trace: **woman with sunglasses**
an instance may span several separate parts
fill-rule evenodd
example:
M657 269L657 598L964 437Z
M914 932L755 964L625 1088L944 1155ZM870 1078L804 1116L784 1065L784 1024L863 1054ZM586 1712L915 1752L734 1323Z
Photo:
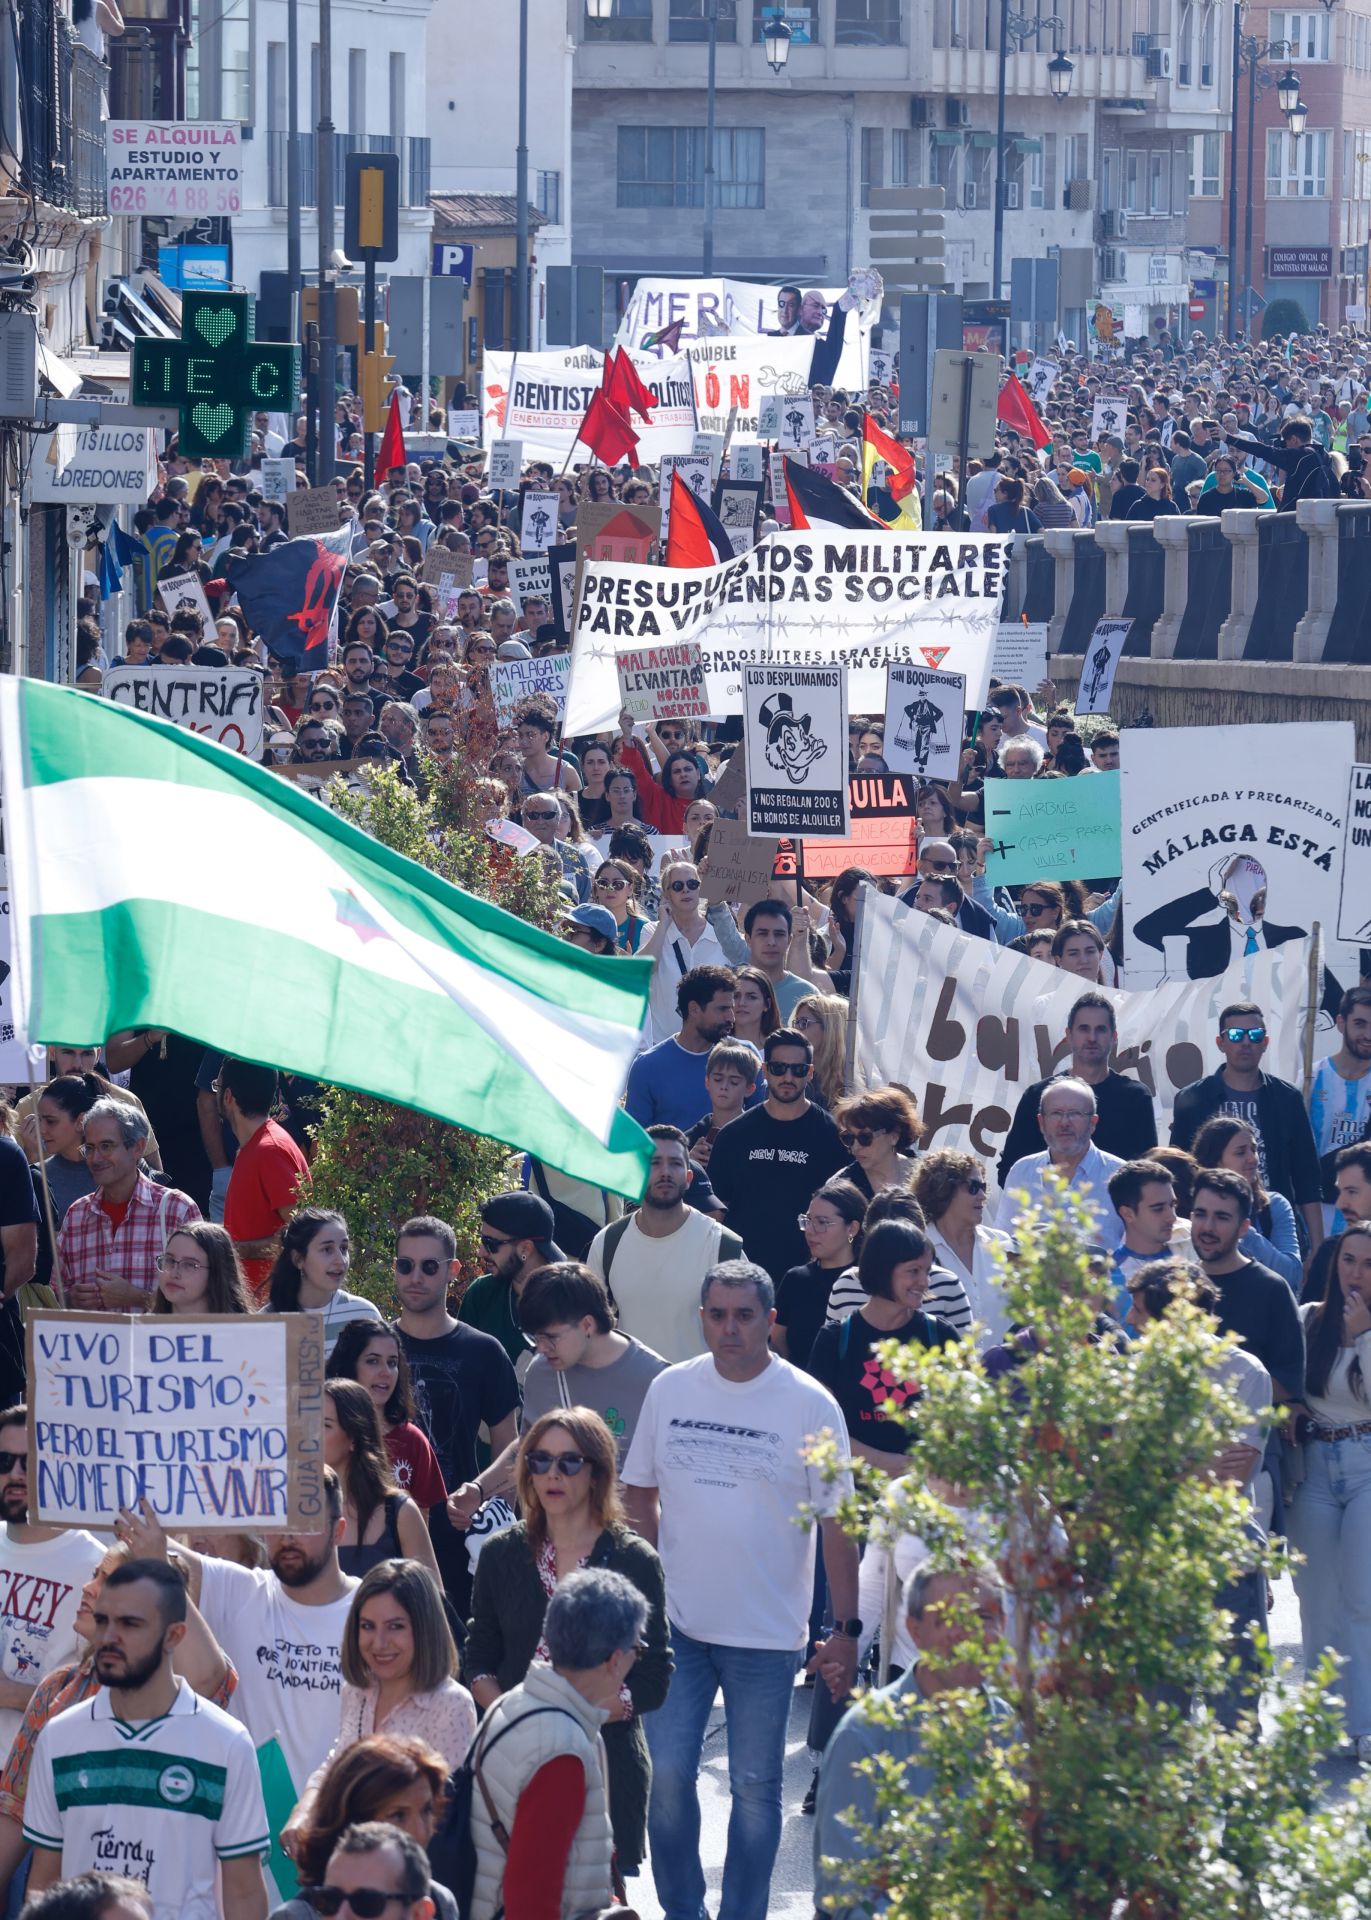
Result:
M769 1337L774 1350L797 1367L806 1368L814 1340L826 1320L830 1294L837 1277L856 1262L860 1250L866 1199L853 1183L839 1176L823 1184L814 1194L799 1222L811 1258L785 1272L776 1293L776 1318Z
M655 961L649 1003L655 1042L678 1034L683 1020L676 1005L679 982L690 969L705 964L727 967L729 963L717 933L707 919L699 873L693 863L680 859L667 862L662 871L661 886L662 914L651 934L643 943L639 951Z
M326 1364L326 1376L358 1381L370 1394L378 1414L387 1451L397 1484L425 1512L446 1501L447 1491L436 1451L418 1423L409 1365L397 1334L382 1322L359 1318L345 1323Z
M441 1818L451 1768L445 1756L419 1737L373 1734L340 1752L328 1765L294 1849L299 1882L313 1891L313 1900L298 1896L275 1908L269 1920L317 1920L317 1915L341 1913L342 1902L319 1898L326 1884L328 1863L342 1834L351 1826L375 1821L395 1826L415 1840L426 1852ZM355 1892L349 1897L350 1920L394 1920L395 1903L388 1893ZM429 1885L437 1920L459 1920L453 1893L434 1880Z
M635 1874L644 1858L650 1765L640 1716L663 1704L672 1672L662 1567L655 1550L627 1527L620 1499L616 1442L599 1414L576 1406L542 1415L522 1438L515 1468L522 1521L488 1540L477 1561L465 1658L472 1694L483 1710L525 1678L534 1659L547 1657L542 1635L546 1604L560 1581L583 1567L607 1568L625 1577L642 1593L649 1610L644 1649L631 1670L603 1730L609 1780L610 1814L621 1871Z
M1008 1235L982 1224L987 1198L987 1176L983 1164L970 1153L952 1148L936 1148L920 1159L914 1176L913 1191L925 1214L936 1265L955 1274L965 1289L983 1346L996 1345L1003 1341L1009 1325L1003 1290L1002 1259L1012 1245Z
M621 763L638 781L639 810L643 819L661 833L679 837L684 833L686 815L692 803L704 791L699 760L683 747L672 750L649 728L649 739L662 762L661 778L655 779L634 737L635 722L626 709L619 717L622 744L620 750Z
M326 720L341 725L341 696L336 688L316 683L311 690L306 710L311 720Z
M345 1322L360 1317L378 1321L383 1317L372 1302L344 1288L350 1265L350 1244L346 1222L338 1212L310 1206L298 1210L285 1230L280 1251L270 1273L267 1287L270 1312L320 1311L324 1316L324 1343L326 1360Z
M1086 921L1105 936L1113 925L1121 899L1121 881L1101 903L1086 912L1082 891L1074 881L1042 881L1022 886L1017 910L1000 902L985 875L984 860L994 843L983 836L978 843L972 882L972 898L995 918L999 943L1006 944L1025 933L1054 932L1068 921Z
M1202 1124L1190 1145L1191 1154L1200 1168L1225 1168L1241 1175L1253 1190L1254 1208L1250 1226L1242 1241L1242 1253L1281 1274L1299 1296L1303 1283L1303 1263L1293 1207L1284 1193L1267 1191L1261 1176L1261 1163L1256 1133L1246 1118L1216 1115Z
M322 1447L325 1464L333 1468L343 1486L345 1530L338 1548L339 1566L345 1574L358 1578L383 1561L398 1558L417 1559L438 1580L440 1576L425 1517L396 1483L383 1442L380 1419L368 1390L350 1379L334 1377L325 1379L322 1424Z
M767 976L756 967L745 965L735 970L735 1007L733 1027L733 1038L748 1042L760 1051L767 1036L783 1025L774 988Z
M841 1169L837 1177L851 1182L868 1201L885 1188L907 1188L912 1184L918 1147L924 1133L915 1099L901 1088L894 1085L872 1089L839 1102L834 1111L841 1145L853 1155L851 1164Z
M617 946L621 953L636 954L652 933L656 924L637 911L637 891L640 884L639 876L626 860L606 858L595 872L592 883L593 903L606 907L614 917L618 929Z

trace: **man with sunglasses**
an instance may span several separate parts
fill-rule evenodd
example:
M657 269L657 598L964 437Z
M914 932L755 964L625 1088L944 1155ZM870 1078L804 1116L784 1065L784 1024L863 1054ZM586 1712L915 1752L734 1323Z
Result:
M949 839L929 838L920 841L917 871L919 880L926 878L937 878L952 882L961 897L955 912L956 923L965 931L992 942L997 940L996 922L987 909L966 895L958 880L959 863L957 850ZM900 896L904 904L914 906L917 894L917 881Z
M585 855L580 848L558 837L557 829L560 821L560 807L557 795L548 790L525 795L521 805L521 821L534 838L557 853L561 862L564 881L575 891L577 905L589 902L591 890L591 871Z
M1314 1253L1323 1241L1322 1173L1310 1119L1299 1088L1261 1070L1261 1061L1269 1045L1269 1033L1261 1008L1252 1002L1234 1002L1221 1011L1217 1042L1224 1064L1213 1073L1179 1090L1173 1111L1170 1144L1188 1150L1204 1122L1218 1114L1243 1119L1254 1129L1264 1187L1283 1194L1305 1223L1305 1254Z
M1088 1085L1094 1093L1098 1118L1093 1144L1124 1162L1142 1159L1158 1142L1153 1098L1139 1079L1113 1070L1110 1063L1118 1033L1113 1005L1104 993L1089 989L1078 997L1070 1009L1065 1038L1070 1051L1069 1064L1064 1061L1053 1078L1067 1075ZM1041 1098L1053 1081L1050 1077L1031 1084L1020 1097L998 1165L1001 1186L1017 1161L1040 1150L1042 1137L1037 1123Z
M489 1268L470 1283L463 1295L458 1312L459 1321L487 1333L500 1342L515 1367L527 1368L531 1352L517 1321L518 1302L529 1279L544 1266L567 1259L553 1238L554 1218L550 1205L535 1193L520 1191L496 1195L481 1206L481 1249Z
M19 1403L0 1412L0 1648L0 1743L12 1743L36 1684L57 1667L79 1657L74 1625L83 1587L99 1565L105 1550L90 1532L29 1521L28 1408Z
M307 1911L324 1917L340 1916L342 1920L431 1920L436 1911L427 1856L417 1840L409 1833L389 1823L369 1822L349 1826L336 1842L320 1886L302 1889L301 1900ZM295 1901L285 1911L294 1912Z
M810 1041L801 1032L781 1026L764 1040L765 1102L725 1126L714 1143L710 1159L710 1179L718 1198L726 1205L728 1225L741 1236L747 1257L770 1273L774 1283L809 1256L798 1221L813 1194L848 1162L833 1118L807 1099L814 1055Z

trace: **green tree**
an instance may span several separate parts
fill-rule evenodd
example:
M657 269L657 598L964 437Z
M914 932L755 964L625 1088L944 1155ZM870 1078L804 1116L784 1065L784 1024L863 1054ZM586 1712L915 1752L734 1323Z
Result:
M1293 297L1283 296L1270 302L1261 314L1261 336L1264 341L1294 333L1305 334L1311 331L1309 321L1301 304Z
M898 1380L919 1376L908 1476L877 1491L868 1478L848 1509L853 1529L918 1533L940 1567L993 1569L1006 1591L1008 1628L993 1650L990 1686L1010 1710L996 1723L982 1694L942 1694L936 1704L877 1702L890 1726L913 1715L935 1790L912 1798L891 1754L868 1766L877 1784L878 1829L866 1831L873 1862L845 1870L853 1901L866 1906L881 1888L892 1920L1335 1920L1371 1912L1371 1846L1363 1788L1342 1805L1319 1809L1316 1766L1336 1737L1331 1665L1303 1687L1281 1686L1272 1729L1260 1739L1250 1710L1227 1732L1213 1704L1239 1671L1232 1653L1232 1616L1215 1605L1229 1568L1252 1564L1241 1496L1207 1470L1239 1430L1243 1413L1216 1376L1214 1322L1183 1300L1124 1352L1092 1337L1101 1281L1082 1245L1083 1212L1060 1185L1044 1210L1026 1220L1007 1285L1011 1321L1037 1330L1020 1366L997 1381L986 1376L969 1341L934 1353L889 1342L882 1356ZM966 1599L963 1646L982 1637Z
M515 1159L506 1145L416 1111L340 1088L327 1093L313 1161L314 1204L336 1208L348 1221L355 1252L350 1286L388 1308L391 1304L391 1255L395 1226L414 1213L433 1213L454 1225L465 1279L479 1270L479 1210L483 1199L514 1184ZM559 904L555 880L538 856L521 859L489 838L480 824L476 771L456 758L450 770L426 759L429 791L423 798L388 769L369 776L366 793L333 789L337 811L387 845L451 881L536 925L551 926ZM377 990L376 1044L423 1049L423 1033L388 1030L383 990Z

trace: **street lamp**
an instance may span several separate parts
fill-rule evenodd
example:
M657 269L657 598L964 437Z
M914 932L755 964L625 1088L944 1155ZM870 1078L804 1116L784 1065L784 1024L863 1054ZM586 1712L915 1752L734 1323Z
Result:
M1003 235L1006 192L1005 170L1006 156L1005 126L1008 52L1011 35L1018 43L1018 51L1029 36L1038 34L1045 28L1061 29L1064 23L1057 15L1029 17L1026 13L1010 14L1009 0L1001 0L997 100L996 166L991 297L995 301L1001 297L1003 274ZM1062 101L1069 91L1074 65L1060 51L1047 67L1052 99Z
M1307 125L1308 111L1306 104L1298 100L1295 105L1286 111L1286 115L1289 132L1297 140L1305 131Z
M1276 83L1277 98L1280 109L1287 117L1296 110L1299 103L1301 81L1299 76L1288 66L1285 72Z
M765 21L762 30L762 36L765 46L767 59L773 73L779 75L787 66L792 37L792 28L779 14L774 14Z

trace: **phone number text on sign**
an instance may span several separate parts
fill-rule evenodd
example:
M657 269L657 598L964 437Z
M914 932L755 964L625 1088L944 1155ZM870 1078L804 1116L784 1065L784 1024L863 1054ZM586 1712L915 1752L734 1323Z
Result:
M108 196L111 213L158 215L231 215L242 211L242 130L234 123L111 121L107 123Z

